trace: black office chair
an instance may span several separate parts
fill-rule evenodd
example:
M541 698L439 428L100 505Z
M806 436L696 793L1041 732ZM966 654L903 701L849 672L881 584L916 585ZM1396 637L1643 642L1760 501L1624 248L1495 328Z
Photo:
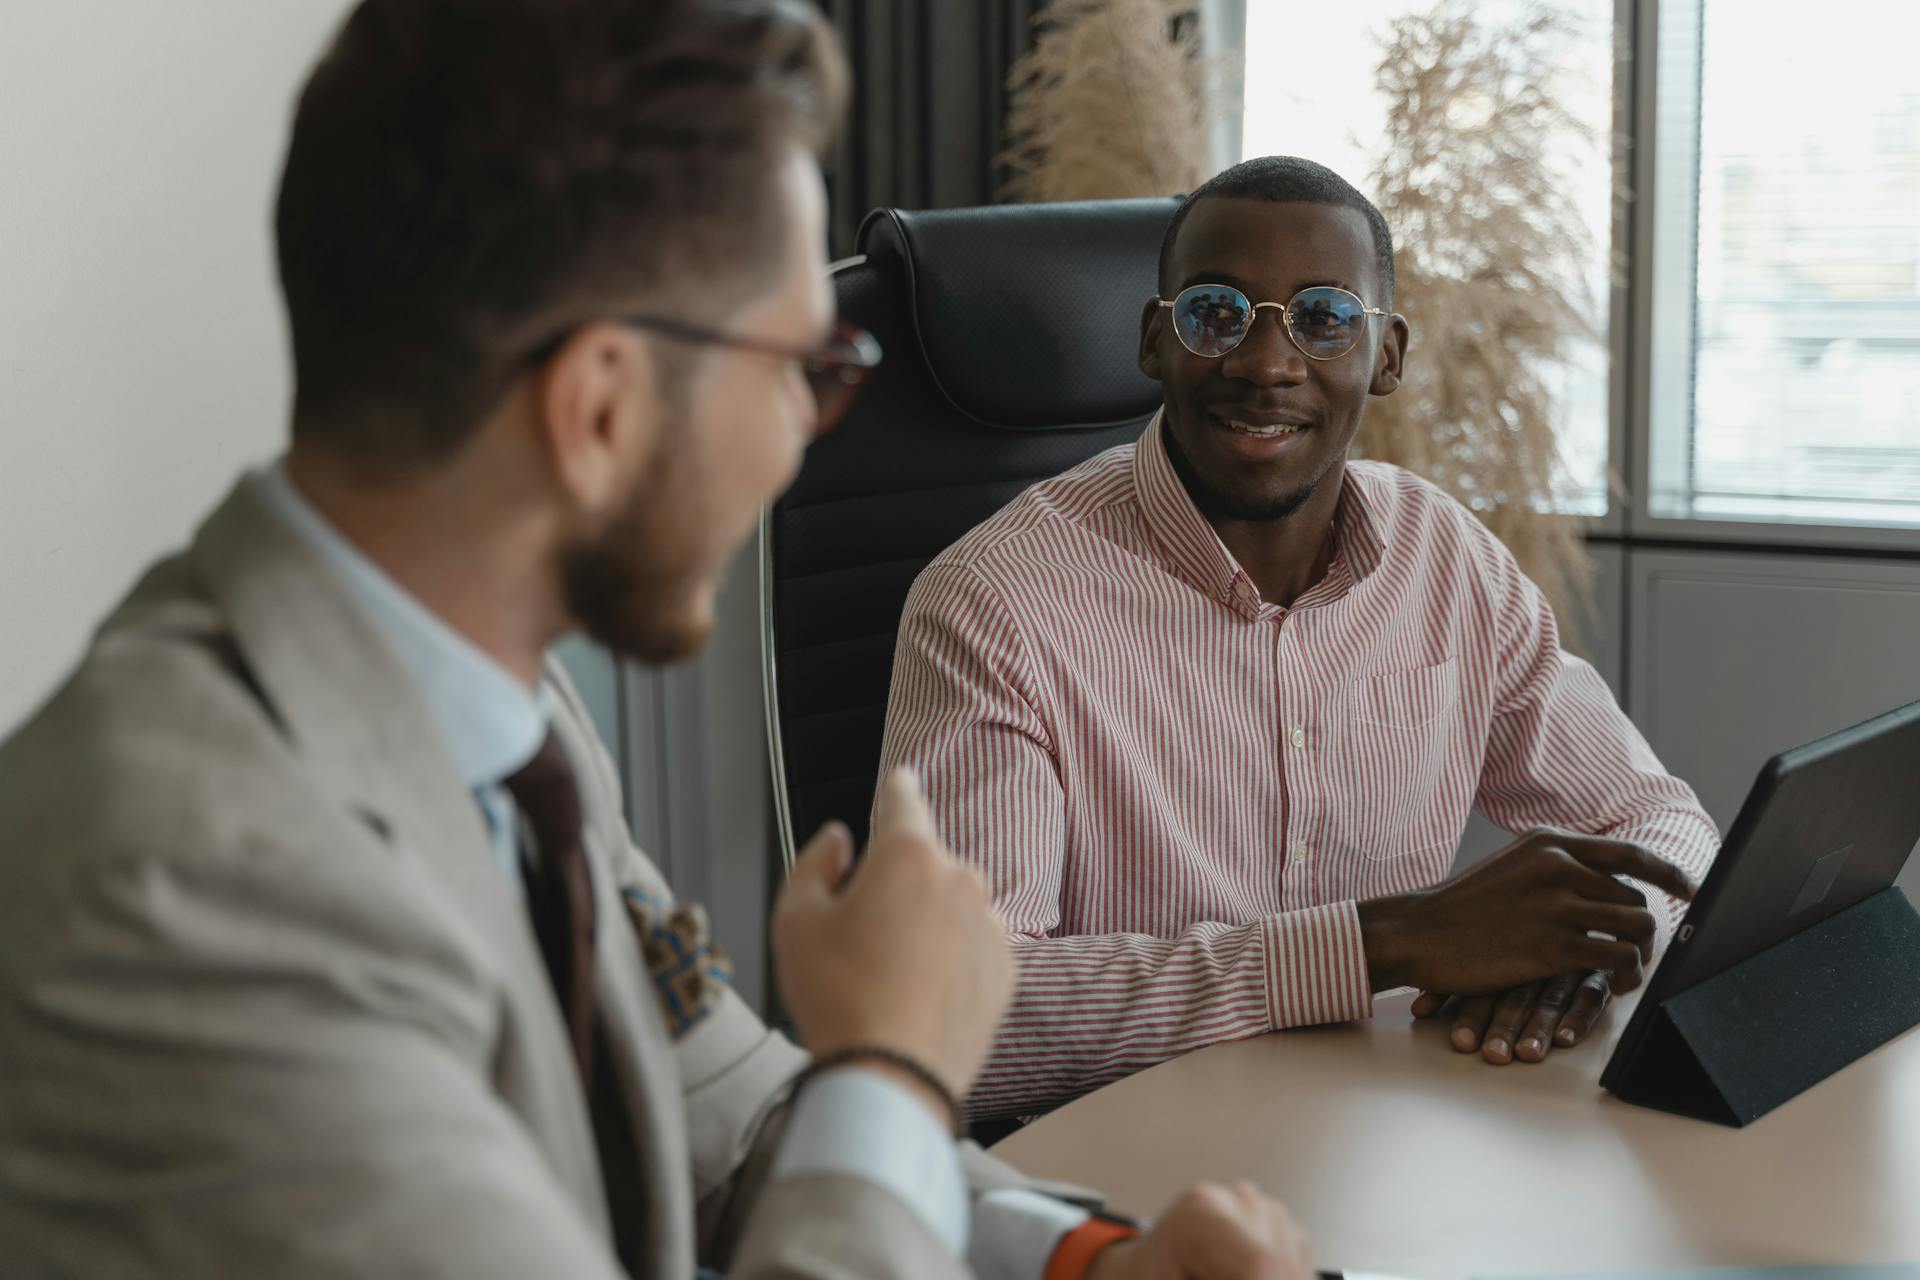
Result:
M1159 387L1136 368L1138 315L1155 290L1158 248L1176 200L1152 199L925 211L876 210L859 230L859 257L836 268L839 314L877 335L885 359L846 421L812 447L797 483L762 519L763 648L770 747L784 860L827 819L842 819L863 843L876 780L898 619L911 582L933 557L1028 486L1114 445L1136 439L1159 404Z

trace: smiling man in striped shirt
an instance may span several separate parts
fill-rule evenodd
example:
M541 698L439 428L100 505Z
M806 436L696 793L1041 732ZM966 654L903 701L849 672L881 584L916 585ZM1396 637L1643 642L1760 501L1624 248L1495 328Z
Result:
M1367 400L1399 386L1410 330L1394 313L1392 239L1375 206L1337 175L1309 161L1274 156L1240 163L1196 190L1173 216L1141 327L1140 368L1163 385L1163 409L1140 439L1032 488L936 559L913 586L902 620L882 764L921 770L947 843L986 874L1015 940L1021 989L971 1104L979 1116L1037 1111L1184 1051L1273 1029L1367 1017L1378 991L1418 986L1417 1015L1453 1009L1452 1044L1496 1063L1538 1059L1583 1040L1612 992L1635 987L1717 847L1718 834L1689 787L1666 772L1589 665L1561 650L1553 611L1505 548L1458 502L1402 469L1347 458ZM1520 838L1462 875L1448 878L1464 824L1475 805Z

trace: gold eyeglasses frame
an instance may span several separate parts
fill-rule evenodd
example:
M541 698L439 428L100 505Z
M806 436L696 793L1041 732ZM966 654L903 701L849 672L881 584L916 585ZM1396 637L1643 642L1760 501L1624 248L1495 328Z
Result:
M1196 350L1188 342L1176 319L1173 327L1176 337L1184 348L1197 357L1208 359L1222 359L1240 345L1257 324L1260 311L1266 307L1279 310L1283 330L1296 348L1309 359L1321 362L1336 360L1350 353L1361 344L1358 336L1348 347L1331 355L1318 355L1308 349L1294 331L1291 319L1291 307L1305 294L1317 291L1328 291L1343 294L1351 298L1359 305L1362 314L1369 317L1391 315L1386 309L1368 307L1363 298L1349 290L1334 285L1316 285L1302 289L1285 302L1268 301L1255 303L1249 300L1249 319L1241 336L1223 350L1212 354ZM1158 307L1170 310L1175 308L1181 298L1196 290L1209 289L1230 291L1245 299L1245 293L1231 285L1204 282L1188 286L1171 300L1155 297Z

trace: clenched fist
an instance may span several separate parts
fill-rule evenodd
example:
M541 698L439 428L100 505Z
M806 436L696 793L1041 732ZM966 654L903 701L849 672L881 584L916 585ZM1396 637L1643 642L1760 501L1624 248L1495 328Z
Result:
M937 1074L957 1098L965 1096L986 1057L1013 990L1014 970L1002 923L979 874L949 856L937 835L916 774L901 768L883 781L868 850L855 866L850 835L840 824L828 824L802 851L775 907L772 930L777 982L804 1046L818 1056L856 1045L880 1045L912 1056Z

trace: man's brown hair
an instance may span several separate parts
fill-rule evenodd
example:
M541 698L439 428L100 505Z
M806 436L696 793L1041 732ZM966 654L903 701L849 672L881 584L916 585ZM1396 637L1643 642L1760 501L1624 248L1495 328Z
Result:
M351 457L371 471L397 471L457 450L539 345L593 318L645 311L709 321L754 294L786 242L774 189L780 151L796 143L821 151L837 126L845 95L845 68L825 22L805 0L362 0L313 73L298 104L275 214L279 265L293 339L295 436Z

